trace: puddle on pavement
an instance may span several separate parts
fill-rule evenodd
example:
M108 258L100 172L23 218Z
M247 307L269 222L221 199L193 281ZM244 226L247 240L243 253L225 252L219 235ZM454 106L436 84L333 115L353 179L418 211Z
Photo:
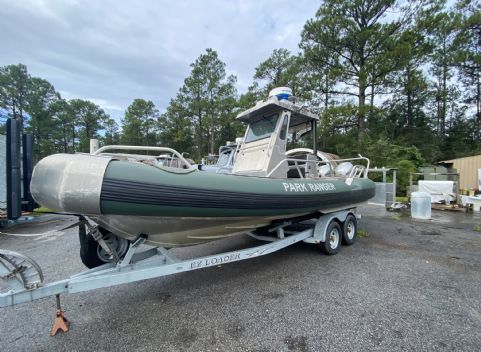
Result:
M362 215L380 218L385 217L395 220L401 221L410 221L427 224L431 223L449 225L449 227L460 228L475 228L480 227L481 231L481 212L467 212L460 210L457 211L432 209L432 216L430 220L415 219L411 218L410 208L398 211L387 211L383 206L377 206L369 205L367 206L362 206L359 210Z

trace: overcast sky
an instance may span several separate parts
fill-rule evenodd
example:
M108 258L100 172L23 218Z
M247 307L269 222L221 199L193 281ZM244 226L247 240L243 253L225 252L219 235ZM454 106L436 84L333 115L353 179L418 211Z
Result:
M126 107L136 98L151 99L163 112L191 70L189 65L209 47L217 51L221 59L226 63L228 73L238 77L238 92L243 93L251 82L255 67L262 61L268 58L273 49L284 47L296 54L302 28L306 21L314 16L321 2L309 0L286 1L282 0L215 0L135 1L109 0L95 1L55 0L0 0L0 66L19 63L27 64L30 74L46 79L54 85L64 98L80 98L93 100L118 120Z

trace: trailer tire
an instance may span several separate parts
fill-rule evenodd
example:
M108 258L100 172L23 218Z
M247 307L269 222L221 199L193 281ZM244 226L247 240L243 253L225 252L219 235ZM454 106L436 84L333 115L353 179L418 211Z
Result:
M357 235L357 220L355 216L351 214L349 214L344 222L343 226L343 230L342 241L344 245L351 245L355 242Z
M80 247L80 258L86 267L90 269L95 268L105 263L97 256L97 249L98 243L94 240L92 236L86 234L82 235L81 232L83 231L79 231Z
M86 233L86 229L84 223L79 226L80 254L81 260L86 267L90 269L94 268L109 262L109 260L100 258L99 252L104 252L97 241L90 235ZM116 248L119 255L121 258L125 254L127 250L129 245L128 240L124 239L119 239ZM107 241L108 235L118 237L103 228L99 227L99 230Z
M341 227L337 221L332 220L328 226L326 232L326 237L325 241L320 244L322 251L328 255L334 255L339 252L342 239L342 231Z

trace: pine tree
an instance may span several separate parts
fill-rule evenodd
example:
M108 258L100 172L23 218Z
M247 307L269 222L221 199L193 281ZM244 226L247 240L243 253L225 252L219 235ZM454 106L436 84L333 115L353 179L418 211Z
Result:
M122 123L121 142L124 144L141 146L139 145L152 146L157 145L156 125L159 113L153 102L142 99L135 99L127 109L124 117L121 122Z
M23 126L24 116L26 104L26 98L30 76L25 65L21 64L11 65L0 67L0 108L6 109L9 116L20 121Z
M367 1L360 0L325 0L317 12L316 18L308 21L303 30L301 47L308 51L315 51L320 55L307 55L306 58L312 60L311 65L319 67L319 71L328 66L331 74L335 72L335 78L341 90L333 90L329 93L355 97L358 102L357 122L358 132L358 137L360 140L365 132L368 108L366 99L370 93L373 101L375 87L382 84L386 75L399 67L400 59L397 50L399 36L412 14L416 11L416 7L408 7L401 10L402 16L391 21L386 20L387 12L396 9L396 0L388 0Z
M190 117L187 113L181 96L178 94L176 98L171 100L166 112L159 117L158 123L160 134L161 145L170 147L182 153L187 153L190 157L195 150L194 143L194 129L192 125Z
M90 146L90 139L99 139L99 131L103 129L103 126L108 117L104 110L92 102L87 100L77 99L69 100L70 109L73 117L79 140L78 151L85 152L89 152Z
M465 0L461 0L457 2L455 10L458 21L458 28L454 42L454 65L458 68L462 84L465 88L464 95L464 101L469 106L474 108L475 113L472 119L473 123L473 129L472 139L478 141L481 139L481 3L477 1Z
M199 56L199 58L191 65L192 69L191 74L185 79L184 84L180 89L176 100L183 107L185 116L190 116L196 139L196 153L199 160L207 153L216 153L217 151L220 131L224 121L228 124L233 120L233 113L235 106L231 101L236 101L237 95L235 84L236 80L235 76L230 76L226 77L225 64L219 58L217 52L211 49L206 49L205 53Z
M53 117L55 112L56 104L61 98L59 93L55 89L48 81L40 78L32 78L28 80L26 99L25 97L26 104L25 109L30 117L26 131L32 133L34 140L33 148L35 157L40 158L56 152L55 137L56 139L56 122Z
M286 86L291 88L296 96L300 94L302 89L306 82L303 82L302 73L301 57L292 55L289 50L281 48L282 49L275 49L269 58L259 64L256 68L254 78L259 83L264 83L264 87L261 89L261 93L264 97L267 97L269 91L275 87Z

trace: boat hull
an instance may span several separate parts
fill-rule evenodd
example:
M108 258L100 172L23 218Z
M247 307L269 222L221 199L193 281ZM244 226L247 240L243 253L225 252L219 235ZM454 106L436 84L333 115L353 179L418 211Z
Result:
M119 215L105 215L92 217L99 225L118 236L126 238L133 241L139 233L148 234L146 244L169 248L199 244L255 230L260 227L268 225L274 220L280 219L277 217L257 217L235 218L211 218L173 217L142 216L128 217Z
M194 245L208 242L223 238L245 233L269 225L274 221L279 220L297 218L312 214L313 217L320 214L304 213L291 214L266 217L214 217L168 217L146 216L137 216L127 217L123 215L112 215L92 216L91 218L102 227L119 236L133 241L139 234L148 234L146 244L168 248ZM325 209L322 213L328 213L354 207L359 204L350 204L350 206Z

